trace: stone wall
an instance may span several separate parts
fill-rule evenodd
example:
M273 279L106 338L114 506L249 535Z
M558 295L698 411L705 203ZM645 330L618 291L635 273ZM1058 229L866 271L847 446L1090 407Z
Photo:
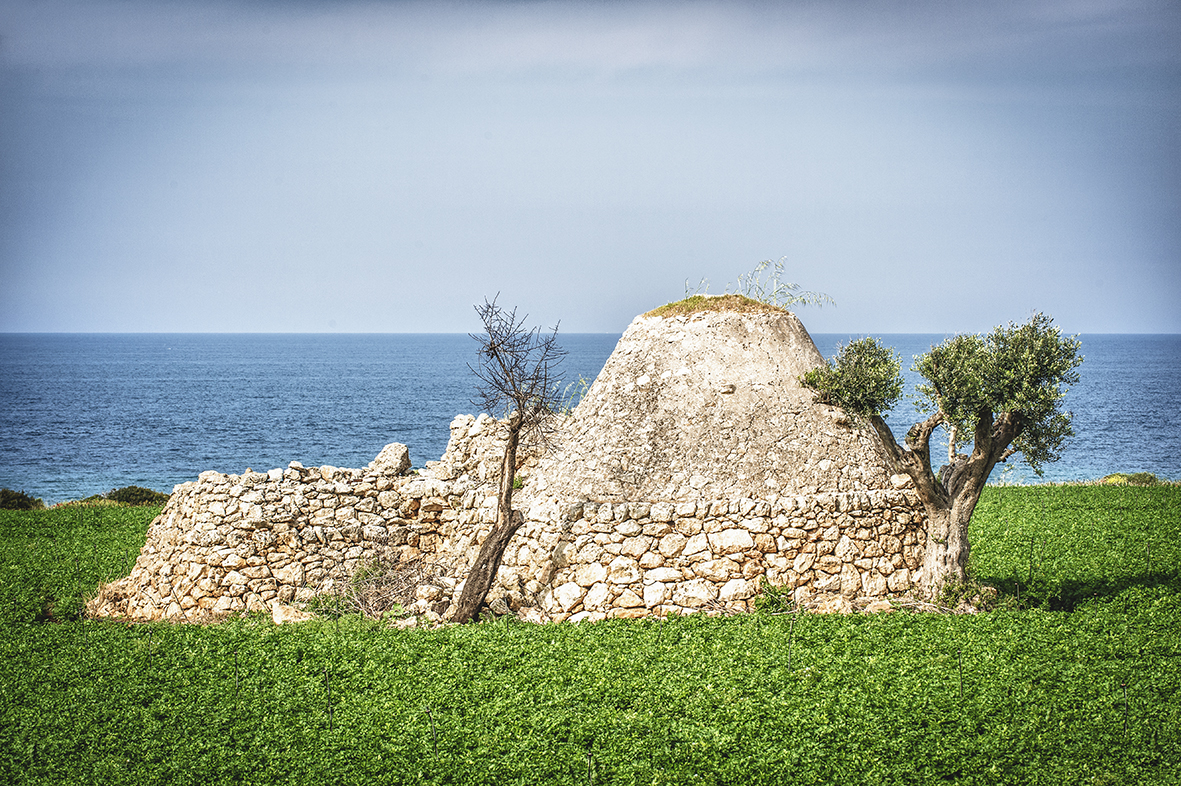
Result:
M297 603L334 590L366 562L425 560L435 566L434 576L417 587L410 611L436 620L444 617L495 517L496 483L504 445L500 424L486 416L458 416L451 425L451 439L443 458L410 475L406 447L391 444L367 468L305 467L294 461L285 469L240 474L202 473L196 481L177 486L166 508L150 526L147 541L129 576L104 586L87 608L92 615L142 620L205 621L238 612L270 609L276 603ZM527 521L509 546L489 601L494 609L537 621L749 609L764 577L773 584L791 586L797 601L822 593L876 597L907 590L922 557L920 508L911 490L869 491L756 498L633 502L530 498L529 480L516 497ZM536 451L524 450L519 471L527 480L539 464Z

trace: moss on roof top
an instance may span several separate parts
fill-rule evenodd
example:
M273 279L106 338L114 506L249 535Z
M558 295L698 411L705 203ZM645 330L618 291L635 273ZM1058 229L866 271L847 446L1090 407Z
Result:
M729 311L743 313L785 313L786 309L749 298L741 294L706 295L697 294L673 303L669 303L647 312L644 317L669 317L686 315L701 312L716 312Z

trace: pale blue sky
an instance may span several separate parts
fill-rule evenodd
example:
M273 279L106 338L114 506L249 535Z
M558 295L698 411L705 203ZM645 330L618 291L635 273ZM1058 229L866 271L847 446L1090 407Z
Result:
M573 332L621 332L635 314L684 295L686 280L709 279L717 292L764 258L786 257L791 279L832 296L837 306L800 312L812 332L952 332L981 330L1043 310L1070 332L1181 332L1181 5L1160 1L657 3L180 2L0 1L0 331L460 332L477 329L472 304L497 293L539 321Z

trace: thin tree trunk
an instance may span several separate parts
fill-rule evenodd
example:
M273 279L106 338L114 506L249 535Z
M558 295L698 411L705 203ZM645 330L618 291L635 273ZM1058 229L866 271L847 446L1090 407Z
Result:
M462 592L450 620L464 624L476 617L496 577L505 550L524 520L521 512L512 510L512 498L516 467L516 457L521 425L520 417L514 413L508 424L508 435L502 466L496 523L482 544L475 562L470 569Z

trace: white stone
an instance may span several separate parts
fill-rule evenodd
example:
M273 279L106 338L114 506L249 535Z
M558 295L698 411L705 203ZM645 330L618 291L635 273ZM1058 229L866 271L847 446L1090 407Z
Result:
M599 563L595 562L578 565L575 571L574 581L579 585L583 587L590 587L595 584L601 582L607 577L608 571L606 567Z
M840 590L842 595L846 597L856 597L861 591L862 587L861 576L857 569L850 564L846 563L842 568L840 575Z
M719 600L726 602L741 600L745 600L756 595L759 590L759 582L754 579L747 579L735 578L725 583L722 587L719 593Z
M862 574L862 595L869 597L881 597L887 594L888 587L886 578L876 571L870 570Z
M612 560L608 567L608 579L612 584L620 585L633 583L641 579L641 570L634 559L621 555Z
M554 589L553 594L553 599L559 609L563 612L567 612L583 600L584 592L583 588L574 582L567 582Z
M728 529L708 536L709 545L715 554L730 554L754 549L754 542L750 532L744 529Z
M611 589L606 583L598 583L591 587L587 592L583 601L584 607L588 609L602 609L611 597Z
M701 562L692 567L698 577L708 579L715 582L725 582L741 570L739 564L729 559L723 558Z
M643 601L645 606L650 609L657 607L668 599L670 592L666 584L658 582L654 582L643 587Z
M910 588L910 571L906 568L897 569L887 577L887 585L890 592L907 592Z
M671 533L660 539L658 550L661 555L667 558L672 558L682 553L687 541L686 537L678 533Z
M675 585L673 593L673 602L678 605L689 608L698 608L716 599L718 592L716 585L711 582L701 579L695 579Z
M691 556L709 551L709 543L705 533L698 533L688 539L682 552L683 556Z
M661 582L678 581L682 579L682 572L677 569L669 567L662 567L647 571L644 575L645 582Z

